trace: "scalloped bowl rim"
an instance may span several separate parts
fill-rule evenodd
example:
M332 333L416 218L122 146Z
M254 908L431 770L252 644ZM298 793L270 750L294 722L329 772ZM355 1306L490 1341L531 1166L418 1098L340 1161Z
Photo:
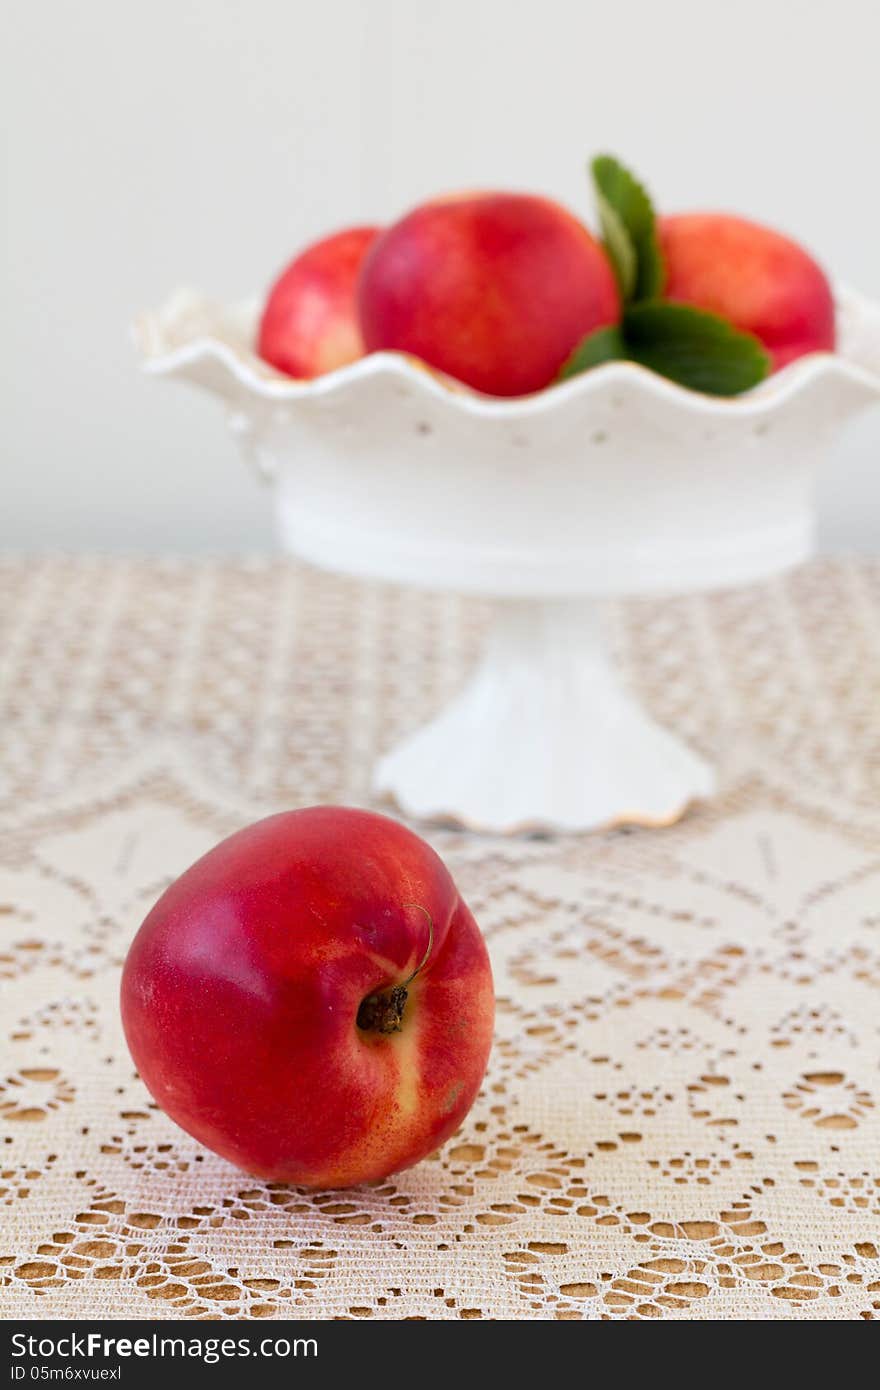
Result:
M744 394L733 398L709 396L679 385L638 364L630 362L608 363L529 395L514 397L492 397L478 392L436 370L417 358L398 351L375 352L309 381L285 377L246 348L238 348L210 334L199 333L186 342L170 348L162 346L161 314L140 314L133 327L134 338L144 357L143 368L150 375L168 376L204 361L215 361L248 390L268 401L291 403L343 396L350 386L372 379L397 379L473 417L519 419L545 414L569 402L624 385L635 385L659 398L702 415L752 417L769 413L810 388L818 380L837 377L859 386L880 398L880 375L838 353L823 351L803 355ZM224 307L239 312L253 312L253 299Z

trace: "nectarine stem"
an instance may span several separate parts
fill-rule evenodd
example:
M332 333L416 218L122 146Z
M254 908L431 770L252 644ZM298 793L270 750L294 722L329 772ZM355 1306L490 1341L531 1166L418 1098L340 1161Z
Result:
M434 927L433 920L429 912L421 905L413 902L403 904L403 906L411 906L422 912L428 921L429 931L429 938L427 947L423 957L419 964L410 976L403 983L404 987L408 986L418 975L427 963L433 948L434 932Z
M407 903L402 906L412 906L424 914L429 924L429 938L427 948L418 966L405 981L379 993L369 995L362 1001L357 1014L357 1026L363 1030L388 1034L402 1030L402 1019L408 996L408 988L427 963L433 948L434 926L432 917L424 907L416 903Z
M385 992L367 996L360 1005L357 1016L357 1026L363 1030L388 1034L402 1030L402 1018L408 995L407 987L398 985Z

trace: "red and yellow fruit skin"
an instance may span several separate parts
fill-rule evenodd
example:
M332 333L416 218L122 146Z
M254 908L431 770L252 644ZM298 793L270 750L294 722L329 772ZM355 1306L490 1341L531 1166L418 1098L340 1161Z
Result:
M620 306L616 282L604 250L572 213L548 199L518 194L486 193L444 198L418 207L379 236L365 259L360 280L359 309L366 350L398 350L412 354L484 394L512 397L541 390L553 381L568 356L586 334L619 318Z
M768 228L728 214L693 213L661 217L659 231L666 268L665 297L721 314L736 326L757 336L768 350L775 371L808 352L835 349L835 316L833 294L824 272L800 245Z
M157 1103L189 1134L251 1175L313 1187L343 1187L374 1180L416 1163L441 1145L460 1125L478 1093L490 1052L494 1011L491 970L482 936L443 863L425 842L386 816L346 808L318 807L269 817L223 841L173 883L147 917L133 942L124 969L121 996L124 1031L138 1071ZM408 979L424 957L431 936L427 914L433 923L433 945L425 966L411 983L399 1033L364 1032L355 1021L363 997Z
M379 228L364 226L343 230L310 246L288 265L271 289L262 316L258 338L258 355L289 376L310 380L359 359L365 352L357 314L356 287L363 258L378 234Z

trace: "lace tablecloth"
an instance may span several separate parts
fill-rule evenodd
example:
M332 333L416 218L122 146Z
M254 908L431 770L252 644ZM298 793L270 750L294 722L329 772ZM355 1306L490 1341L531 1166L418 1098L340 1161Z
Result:
M367 802L367 773L376 755L447 699L473 660L487 612L474 603L331 579L282 564L62 559L0 562L0 1016L0 1302L5 1317L873 1318L880 1299L880 564L825 563L760 589L608 610L618 657L654 714L721 766L722 794L674 828L537 841L432 833L490 941L498 995L497 1036L489 1076L463 1131L440 1154L411 1171L361 1191L309 1193L250 1179L201 1149L153 1107L127 1056L116 1009L120 962L142 916L168 880L233 827L278 808L321 801Z

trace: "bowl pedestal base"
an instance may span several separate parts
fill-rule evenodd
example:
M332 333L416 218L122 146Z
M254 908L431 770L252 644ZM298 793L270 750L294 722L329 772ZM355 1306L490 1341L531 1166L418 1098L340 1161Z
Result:
M597 605L580 600L506 600L499 603L484 655L466 686L441 714L382 758L374 774L374 791L415 818L440 819L487 832L586 830L618 824L671 824L692 801L711 795L715 780L711 767L650 718L621 686L606 652Z

